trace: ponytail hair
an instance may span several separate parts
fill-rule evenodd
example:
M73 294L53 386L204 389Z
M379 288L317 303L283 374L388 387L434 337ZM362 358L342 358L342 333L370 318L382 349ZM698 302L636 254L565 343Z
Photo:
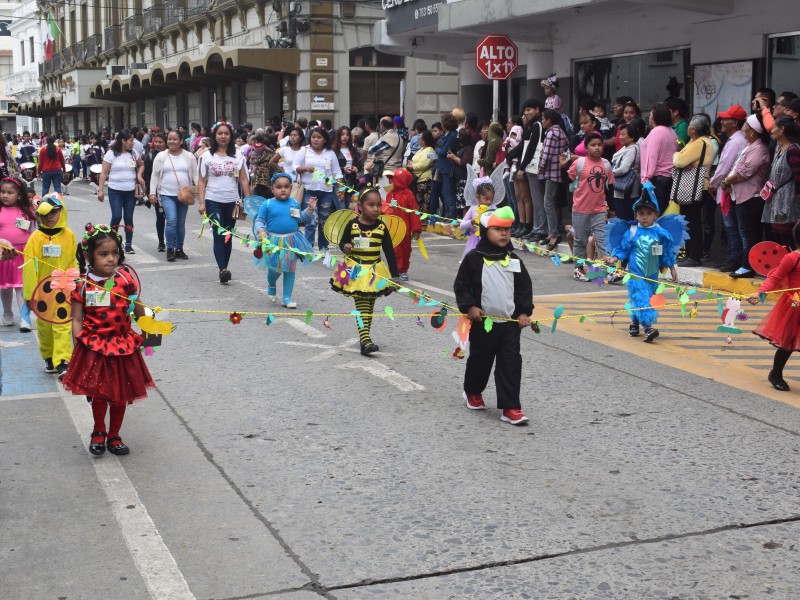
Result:
M57 153L57 149L55 143L55 138L52 136L48 136L46 139L46 152L47 156L51 159L55 159Z

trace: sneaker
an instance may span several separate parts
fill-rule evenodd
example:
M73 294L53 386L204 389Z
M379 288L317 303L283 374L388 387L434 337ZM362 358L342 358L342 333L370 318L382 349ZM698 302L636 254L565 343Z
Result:
M710 252L706 251L704 251L701 257L701 260L706 261L711 259Z
M468 394L465 392L463 392L463 397L467 407L472 410L485 410L486 408L484 401L481 394Z
M529 420L520 409L505 409L500 417L502 421L509 423L513 425L521 425L527 423Z
M361 354L366 356L375 352L379 351L379 347L373 341L368 341L368 342L361 344Z
M2 326L11 327L15 325L13 314L3 314L2 319Z
M21 318L19 330L21 332L30 332L32 329L31 323L27 320L23 318Z
M624 278L624 272L620 271L619 269L608 274L606 279L607 283L611 284L616 283L620 281Z
M170 248L166 250L166 260L169 262L174 262L176 258L175 251L174 249Z
M399 275L399 279L403 281L408 281L409 278L407 273L402 273Z
M61 380L63 379L67 372L68 366L68 361L62 360L56 368L58 379Z
M578 281L584 282L588 282L590 280L586 276L586 271L581 267L576 267L573 273L573 278Z
M277 300L277 295L268 295L268 300L273 303L275 303Z
M231 273L229 270L225 269L221 269L219 273L219 278L220 282L224 284L230 281L232 277Z
M741 267L735 271L729 273L729 276L733 278L752 278L756 275L754 270L743 267Z
M724 263L716 265L716 268L721 272L725 272L729 273L737 270L741 267L740 263L729 261L727 261Z
M45 360L45 372L50 374L54 373L58 372L57 371L53 364L52 358L48 358L46 359Z
M629 336L634 337L638 337L640 334L640 326L638 322L632 321L629 325Z
M291 309L296 309L298 304L294 301L290 300L288 301L284 300L283 305L283 307Z
M189 259L188 255L181 249L175 251L175 257L179 259L185 260Z
M642 341L650 343L655 340L659 336L659 332L656 328L649 327L645 329L645 336Z
M166 247L164 243L159 243L157 250L157 252L165 252L166 248Z
M677 262L677 266L687 268L700 267L702 263L700 261L690 258L686 258Z
M135 254L135 251L131 245L126 245L125 248L124 252L127 254L131 254L131 255Z

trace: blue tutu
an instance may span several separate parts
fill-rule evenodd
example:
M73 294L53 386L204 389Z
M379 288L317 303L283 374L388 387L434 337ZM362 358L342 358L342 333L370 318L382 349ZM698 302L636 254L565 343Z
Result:
M312 257L295 254L292 250L313 254L313 247L301 231L288 234L278 234L268 233L266 239L269 246L276 246L278 250L271 248L264 252L262 258L253 258L253 264L263 269L271 269L281 272L293 272L300 268L309 267L312 263Z

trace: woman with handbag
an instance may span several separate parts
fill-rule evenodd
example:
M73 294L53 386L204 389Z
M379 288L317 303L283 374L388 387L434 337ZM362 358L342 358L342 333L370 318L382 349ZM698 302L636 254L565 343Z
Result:
M143 165L141 157L137 155L133 148L135 139L128 129L124 129L119 132L103 158L101 175L99 176L97 198L99 202L104 202L104 187L107 180L109 200L112 213L110 224L112 228L117 229L123 218L125 223L125 247L124 252L128 254L136 254L132 248L133 228L133 214L136 202L136 186L139 185L144 190L144 182L137 172Z
M800 220L800 123L785 114L776 118L770 135L777 144L768 179L760 196L766 200L761 221L770 225L773 238L777 243L792 248L794 244L792 233L792 226Z
M153 134L150 143L150 149L146 151L143 157L143 166L140 170L140 176L144 181L146 186L147 208L156 208L156 230L158 241L157 252L165 252L166 248L164 236L165 222L163 205L160 203L155 195L155 190L150 186L153 170L153 165L157 155L167 147L166 136L163 132L157 132Z
M702 265L703 241L703 203L714 201L707 189L710 171L716 156L716 150L711 138L711 123L706 115L698 114L692 117L689 123L689 142L679 151L674 153L673 158L674 171L671 198L680 204L680 211L688 223L690 239L686 243L686 258L678 262L679 267L696 267Z
M624 122L618 129L621 149L614 154L611 161L614 178L613 190L614 196L614 210L616 217L623 220L630 221L634 219L633 203L638 199L640 186L640 153L639 142L642 132L636 127ZM661 211L666 207L660 207Z
M228 122L222 121L215 124L212 128L209 150L201 156L198 167L198 210L201 215L207 215L216 221L218 225L211 225L214 238L214 255L219 271L219 282L226 285L232 277L228 267L232 250L232 237L228 233L235 224L234 210L241 206L240 187L244 196L250 195L249 179L244 158L236 152L233 136L233 125Z
M295 155L293 162L294 171L301 176L301 180L305 189L301 204L301 210L306 210L312 197L317 197L317 226L310 224L305 226L305 236L313 247L315 229L318 229L318 248L323 251L327 250L328 244L323 232L325 222L332 212L341 208L334 189L333 180L341 180L343 176L337 156L330 148L329 133L322 128L315 127L309 137L311 143Z
M195 203L195 187L198 177L198 168L197 161L192 153L183 148L180 131L172 130L166 137L166 149L158 153L153 162L153 169L150 181L150 189L149 204L160 202L164 212L167 253L167 260L171 262L178 258L186 260L188 257L183 249L185 234L185 222L189 206Z
M420 149L413 156L410 162L409 169L417 181L413 186L415 196L419 210L423 212L427 211L429 197L431 192L433 181L433 176L437 157L434 150L435 144L435 140L431 131L425 130L419 136Z

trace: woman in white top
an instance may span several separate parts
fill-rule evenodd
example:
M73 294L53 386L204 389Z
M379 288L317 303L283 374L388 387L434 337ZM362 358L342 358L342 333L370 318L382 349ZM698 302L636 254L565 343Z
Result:
M275 172L291 172L294 158L301 149L305 140L305 137L302 128L295 127L290 130L288 138L288 143L280 148L271 159L269 165Z
M134 193L137 182L144 190L145 186L143 179L138 176L138 169L143 166L142 160L133 149L134 136L127 129L123 129L118 133L116 138L103 158L102 169L99 179L97 197L100 202L104 202L104 185L108 182L109 203L112 211L110 226L117 229L124 217L126 246L124 251L129 254L136 254L132 248L133 226L133 214L136 202Z
M310 145L305 147L295 155L293 163L294 170L301 178L305 191L301 206L302 211L307 208L309 200L313 197L317 197L318 246L319 250L327 250L328 243L323 234L324 223L333 211L341 208L332 185L333 180L341 180L343 176L337 156L330 148L330 143L327 131L319 127L313 129L310 138ZM314 239L314 225L305 225L305 236L313 247Z
M183 249L185 234L185 222L189 206L178 201L178 191L184 186L192 186L196 184L198 176L198 168L197 161L193 154L182 147L181 133L173 129L167 136L167 149L159 153L153 161L149 201L151 205L157 202L157 195L165 212L165 231L167 260L171 262L177 258L188 259Z
M227 122L218 122L212 128L210 148L200 157L199 164L198 194L199 196L198 209L201 215L206 215L215 220L224 231L229 231L234 227L233 208L240 199L239 190L240 186L244 196L250 195L249 180L244 158L236 152L232 125ZM220 232L219 227L211 226L214 239L214 254L219 270L220 283L226 284L232 277L228 267L232 249L232 237Z
M636 177L636 181L631 188L626 191L614 189L614 209L616 217L631 222L634 218L633 203L637 200L641 189L639 183L641 167L639 141L643 133L640 127L630 123L624 123L618 127L619 138L622 148L613 155L611 162L615 180L625 178L632 170Z

